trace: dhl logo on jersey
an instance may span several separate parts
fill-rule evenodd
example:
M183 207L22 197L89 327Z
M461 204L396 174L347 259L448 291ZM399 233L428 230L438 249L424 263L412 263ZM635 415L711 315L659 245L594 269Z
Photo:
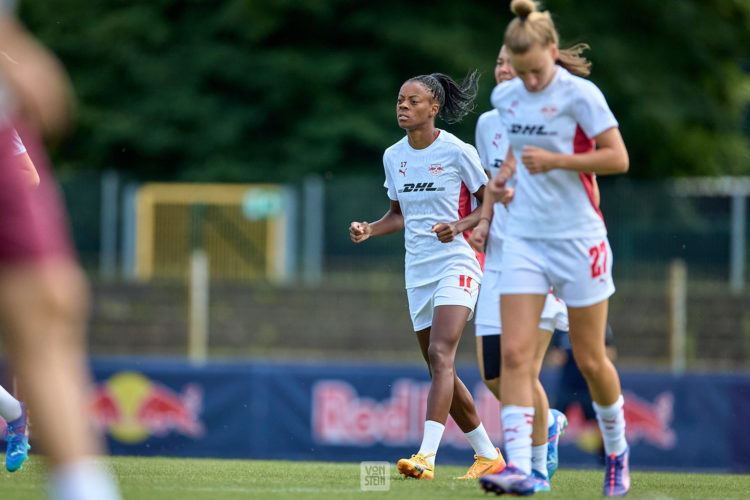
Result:
M435 187L433 182L425 183L405 183L402 188L397 192L402 193L416 192L429 191L444 191L446 187Z
M532 125L512 124L509 131L511 134L528 135L536 135L553 136L557 135L557 131L551 131L545 130L545 125Z

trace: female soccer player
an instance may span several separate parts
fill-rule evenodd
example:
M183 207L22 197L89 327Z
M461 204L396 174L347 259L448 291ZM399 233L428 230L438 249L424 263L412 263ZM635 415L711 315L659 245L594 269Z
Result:
M502 203L493 203L490 196L486 193L478 226L472 231L469 242L476 250L484 250L486 245L486 254L483 279L476 308L475 318L478 362L483 381L493 394L500 399L500 342L501 334L499 281L501 274L502 247L507 213ZM558 442L567 424L565 414L550 408L546 392L538 379L534 387L534 403L535 409L532 438L532 474L534 478L536 491L549 491L549 480L557 469L558 459ZM477 121L476 132L476 144L482 164L487 172L494 176L506 157L509 143L498 112L493 109L482 114ZM568 330L567 310L564 303L552 295L548 294L539 327L534 359L538 374L541 370L547 348L555 330ZM494 72L497 84L511 80L517 76L508 60L506 47L502 46L498 56Z
M454 362L456 349L465 324L473 313L482 273L480 257L470 247L463 232L477 224L478 210L472 211L471 195L481 201L487 179L475 149L448 132L434 127L437 115L450 124L459 121L472 109L477 90L477 72L472 72L460 85L444 74L421 75L407 80L400 89L396 109L398 125L406 131L406 136L384 152L385 184L390 201L390 209L381 219L373 223L352 222L349 229L352 241L359 244L371 236L391 234L405 227L405 282L413 327L432 379L428 399L423 439L419 452L398 462L399 472L408 477L431 479L434 475L435 458L449 413L464 432L476 453L476 461L463 478L474 478L505 466L503 458L491 442L477 415L472 396L455 372Z
M549 287L568 305L571 344L577 364L588 384L601 429L607 455L604 495L623 496L630 488L622 393L617 371L606 355L604 339L609 296L614 292L611 251L602 217L593 199L593 175L625 173L629 165L628 155L618 128L618 124L598 87L578 75L587 76L590 64L579 53L588 46L578 46L563 52L558 47L558 36L549 12L539 12L533 0L512 0L511 9L517 16L506 29L504 41L518 79L496 87L491 98L494 107L499 111L518 164L518 179L510 209L503 249L503 273L500 284L503 333L501 392L503 403L502 416L508 461L515 465L498 474L483 477L479 482L485 489L499 493L532 494L535 486L531 475L531 423L534 413L534 385L536 381L534 352L539 321ZM491 182L491 189L507 194L506 183L513 173L511 166L503 166Z

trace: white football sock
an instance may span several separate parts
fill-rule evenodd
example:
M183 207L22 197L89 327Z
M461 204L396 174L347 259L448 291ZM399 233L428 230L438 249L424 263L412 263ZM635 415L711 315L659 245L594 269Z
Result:
M627 447L627 443L625 437L625 422L623 406L624 406L624 399L621 394L618 399L613 405L604 407L592 402L594 408L602 435L605 451L607 455L619 455L623 453Z
M106 466L93 460L82 460L56 467L49 476L49 492L51 500L117 500L121 498L114 478Z
M506 461L528 475L531 474L532 425L533 423L534 407L504 406L501 411L506 454Z
M547 460L548 444L542 444L544 445L532 446L532 459L531 457L532 470L536 471L542 477L547 478L547 469L546 464Z
M16 399L2 387L0 385L0 415L6 422L10 422L19 418L22 413L20 402Z
M465 435L475 452L477 456L493 460L497 458L499 454L496 448L492 443L482 423L481 422L477 428L465 434Z
M445 426L435 421L429 420L425 421L423 438L419 453L422 453L426 457L431 454L436 454L445 428ZM435 460L435 455L427 458L427 461L434 466Z

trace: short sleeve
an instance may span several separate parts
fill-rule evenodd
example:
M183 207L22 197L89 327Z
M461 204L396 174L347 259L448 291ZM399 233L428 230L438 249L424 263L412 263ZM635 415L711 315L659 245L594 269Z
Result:
M477 192L482 186L487 184L488 178L483 168L476 148L468 144L463 144L461 151L461 157L459 162L461 175L461 180L466 186L472 194Z
M488 145L486 139L486 135L484 132L482 125L486 115L482 114L477 122L475 132L475 145L480 158L480 161L483 168L488 171L490 170L490 162L488 152Z
M389 169L388 160L388 155L384 155L383 158L385 177L384 187L386 188L389 199L394 201L398 201L397 190L394 183L392 176L390 175L391 169Z
M611 128L618 126L618 122L611 111L602 93L594 83L587 80L581 80L581 84L579 88L580 94L573 104L572 112L574 117L581 128L588 138L592 138Z
M496 85L491 94L490 100L493 107L498 110L501 118L506 114L508 106L506 102L513 86L513 81L507 82Z

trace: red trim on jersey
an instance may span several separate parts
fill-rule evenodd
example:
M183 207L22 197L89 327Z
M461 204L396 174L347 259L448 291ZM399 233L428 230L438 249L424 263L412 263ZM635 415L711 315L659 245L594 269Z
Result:
M467 216L472 212L471 203L471 194L465 184L462 181L460 191L458 211L458 217L461 219ZM478 252L472 247L471 247L475 254L482 270L484 269L485 256L484 252ZM472 229L470 229L463 232L463 235L467 242L468 242Z
M578 124L576 129L576 133L574 139L574 153L583 153L593 151L595 144L594 140L587 137L584 132Z
M586 153L594 150L595 143L594 140L587 137L579 125L576 127L576 133L574 139L574 153ZM594 196L594 174L579 172L580 179L592 205L599 217L603 220L603 216L599 208L596 203Z

